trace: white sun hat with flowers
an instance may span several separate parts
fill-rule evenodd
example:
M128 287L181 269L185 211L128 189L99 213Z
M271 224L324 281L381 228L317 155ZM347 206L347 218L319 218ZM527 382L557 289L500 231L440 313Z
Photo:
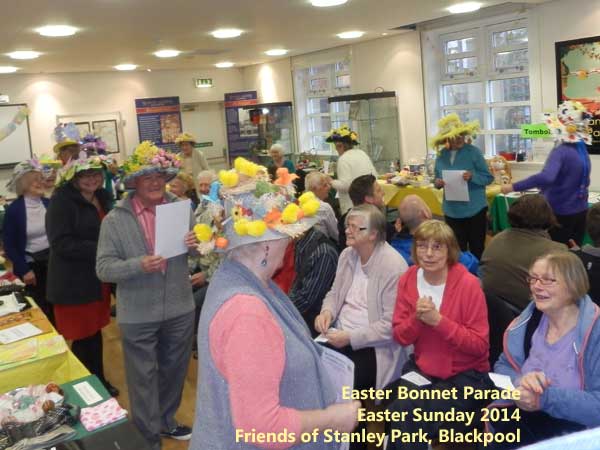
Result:
M589 125L592 115L588 112L583 104L577 101L565 101L558 106L556 114L548 113L544 113L544 121L552 133L555 140L570 143L584 142L587 145L591 145L592 142Z
M235 248L257 242L299 237L316 223L316 214L321 204L312 192L304 193L296 202L294 185L279 185L271 183L263 174L262 166L254 167L252 162L237 157L232 171L222 171L219 178L222 185L220 193L223 220L215 222L212 226L207 224L198 224L193 228L199 242L198 249L201 254L206 254L216 248L220 251L229 251Z
M135 188L135 179L140 176L147 175L153 173L160 173L164 175L167 182L176 176L181 165L179 156L174 153L165 150L158 147L150 141L144 141L137 147L132 155L122 164L121 169L124 175L123 182L128 190Z
M15 166L6 187L9 192L16 192L16 187L19 179L28 173L34 171L42 173L43 177L47 177L50 172L59 168L62 166L62 162L54 159L45 155L39 158L34 155L34 157L30 159L22 161Z

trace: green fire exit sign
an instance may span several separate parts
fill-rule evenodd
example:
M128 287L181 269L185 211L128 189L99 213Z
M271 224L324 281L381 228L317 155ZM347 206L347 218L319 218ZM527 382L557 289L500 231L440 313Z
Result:
M197 88L208 88L213 87L213 79L211 78L199 78L195 79L195 84Z

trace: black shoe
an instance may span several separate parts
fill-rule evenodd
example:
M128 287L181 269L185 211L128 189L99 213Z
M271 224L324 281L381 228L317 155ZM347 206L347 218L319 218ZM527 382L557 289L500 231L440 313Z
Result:
M184 425L178 424L176 427L168 431L161 431L160 436L162 437L169 438L182 441L190 440L192 435L192 429Z
M103 383L106 389L112 397L118 397L120 393L119 389L115 387L107 381L105 380Z

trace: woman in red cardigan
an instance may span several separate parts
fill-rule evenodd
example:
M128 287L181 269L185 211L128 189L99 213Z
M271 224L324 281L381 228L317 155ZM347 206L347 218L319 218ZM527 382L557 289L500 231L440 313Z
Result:
M449 226L438 220L428 220L421 224L415 232L411 256L416 263L399 280L397 297L393 320L393 338L402 345L414 345L414 354L403 368L404 377L411 372L415 372L428 380L429 384L420 387L404 378L400 379L398 384L403 392L411 392L414 399L397 398L388 408L393 411L404 412L404 420L391 423L390 449L427 449L429 439L444 438L445 430L453 429L459 432L465 432L477 428L478 414L464 420L424 421L420 414L449 411L459 412L477 412L486 405L486 400L476 400L473 395L465 396L465 387L471 387L478 391L494 388L487 375L489 369L488 357L489 347L487 311L485 299L478 280L458 260L460 250L453 232ZM422 438L409 443L401 442L406 433L412 433L421 431ZM448 390L444 399L437 399L431 391Z

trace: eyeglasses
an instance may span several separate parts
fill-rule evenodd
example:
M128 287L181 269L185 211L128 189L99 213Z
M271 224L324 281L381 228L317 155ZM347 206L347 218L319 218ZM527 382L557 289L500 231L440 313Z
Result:
M540 278L532 276L527 276L526 279L527 283L531 286L535 285L538 280L543 286L550 286L557 283L557 279L547 278Z
M346 229L350 230L351 232L355 232L367 230L367 227L359 227L353 224L346 224Z
M422 241L420 241L416 243L416 250L420 252L427 252L431 247L432 252L436 253L440 253L441 252L448 247L444 244L436 242L430 243Z

